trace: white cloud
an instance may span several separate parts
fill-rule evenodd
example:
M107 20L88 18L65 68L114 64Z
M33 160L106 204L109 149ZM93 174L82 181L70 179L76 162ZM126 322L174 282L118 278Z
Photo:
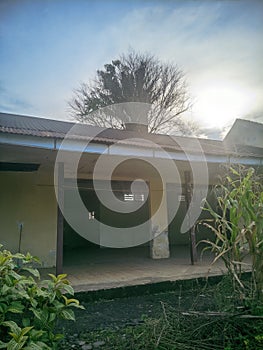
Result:
M72 89L77 87L80 81L87 81L93 78L97 69L117 56L132 47L136 50L147 51L155 54L163 60L177 63L186 73L191 92L196 99L215 82L232 82L231 84L253 96L254 100L246 114L257 113L263 109L262 94L263 73L262 69L263 47L261 42L262 28L255 28L244 21L244 16L234 16L228 21L225 7L229 2L210 2L205 1L191 2L182 2L156 2L150 5L146 1L144 6L127 13L121 18L111 22L101 23L101 28L95 30L88 22L69 23L60 24L61 38L49 47L46 41L47 52L33 48L32 55L32 72L22 72L23 68L30 66L30 62L26 64L20 59L20 80L18 85L15 74L7 83L14 94L23 95L35 108L36 114L46 115L63 119L66 117L67 103L71 95Z

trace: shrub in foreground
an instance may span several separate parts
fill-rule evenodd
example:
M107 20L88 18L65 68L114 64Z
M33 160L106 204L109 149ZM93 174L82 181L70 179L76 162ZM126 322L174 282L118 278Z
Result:
M26 255L18 253L14 254L0 246L0 349L17 350L21 349L34 350L56 349L59 341L64 335L55 333L56 324L59 319L76 320L72 307L83 308L76 299L66 297L75 294L66 277L65 273L57 276L49 274L50 279L41 281L38 269L31 267L40 261L28 253Z

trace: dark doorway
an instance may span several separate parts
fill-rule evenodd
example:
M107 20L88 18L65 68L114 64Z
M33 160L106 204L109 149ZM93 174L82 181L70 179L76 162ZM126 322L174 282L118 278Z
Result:
M106 186L104 181L100 181L100 185L99 189L94 190L93 184L92 180L79 180L78 183L80 196L87 209L87 215L89 215L89 224L87 229L100 234L100 223L114 227L121 228L133 227L145 222L149 219L149 200L143 192L136 194L131 193L131 181L112 181L112 191L117 198L122 201L124 206L127 202L139 200L143 202L142 206L134 212L128 213L119 213L112 210L100 202L98 195L100 191L106 191ZM112 251L111 257L115 254L114 251L116 251L116 257L119 249L111 248L106 248L92 242L84 238L80 235L64 220L64 261L66 265L70 263L71 258L76 257L76 252L85 256L85 262L88 256L92 257L94 254L103 254L103 250ZM70 201L70 185L67 185L65 191L65 205L69 209L75 210L74 205ZM145 255L145 249L141 250Z

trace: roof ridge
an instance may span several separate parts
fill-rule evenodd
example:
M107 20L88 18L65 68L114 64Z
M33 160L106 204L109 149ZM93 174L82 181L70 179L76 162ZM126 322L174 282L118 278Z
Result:
M58 122L74 124L73 120L72 122L67 120L53 119L49 117L49 118L44 117L40 116L34 116L21 114L5 112L0 112L0 118L2 114L4 117L4 115L16 117L28 118L38 120L42 120L54 122Z

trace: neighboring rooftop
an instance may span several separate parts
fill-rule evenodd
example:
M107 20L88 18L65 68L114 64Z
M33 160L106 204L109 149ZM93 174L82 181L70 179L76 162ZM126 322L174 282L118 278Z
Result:
M248 147L254 147L263 148L263 124L261 123L243 119L236 119L232 127L229 131L224 140L226 144L231 144L240 145Z

